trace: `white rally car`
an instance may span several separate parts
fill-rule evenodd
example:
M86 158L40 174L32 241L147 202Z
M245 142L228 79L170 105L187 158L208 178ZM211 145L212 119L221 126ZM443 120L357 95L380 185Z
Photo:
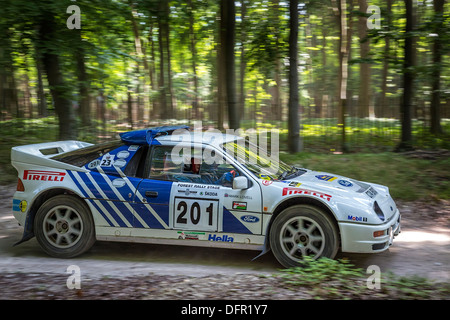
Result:
M358 181L332 174L288 166L281 162L276 163L276 173L266 167L272 160L257 152L253 146L238 136L223 134L219 140L203 134L200 139L185 139L176 131L188 128L165 126L122 133L119 140L96 145L78 141L64 141L13 147L11 154L11 162L18 172L18 186L13 198L13 214L25 231L20 243L35 236L42 249L51 256L69 258L82 254L94 244L95 240L108 241L139 242L262 250L261 254L270 250L284 267L296 266L305 256L334 258L339 249L343 252L376 253L387 250L400 230L400 213L385 186Z

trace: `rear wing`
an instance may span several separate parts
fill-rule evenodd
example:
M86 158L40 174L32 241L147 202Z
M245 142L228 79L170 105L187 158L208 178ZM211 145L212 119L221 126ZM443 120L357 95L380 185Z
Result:
M93 145L90 143L72 140L70 141L60 141L19 146L13 147L11 150L11 164L17 169L16 165L23 165L25 164L43 166L58 169L68 170L85 171L83 168L51 159L55 155L87 147Z

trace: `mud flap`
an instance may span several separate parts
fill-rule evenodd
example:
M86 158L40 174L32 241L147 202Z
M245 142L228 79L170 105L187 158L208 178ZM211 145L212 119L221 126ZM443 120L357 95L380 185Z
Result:
M262 256L271 250L268 242L268 237L266 236L262 249L261 253L252 259L251 261L253 261Z
M36 215L29 213L26 218L25 222L24 231L22 237L22 239L14 244L13 243L13 247L18 245L24 242L29 240L34 237L33 227L34 221L34 216Z

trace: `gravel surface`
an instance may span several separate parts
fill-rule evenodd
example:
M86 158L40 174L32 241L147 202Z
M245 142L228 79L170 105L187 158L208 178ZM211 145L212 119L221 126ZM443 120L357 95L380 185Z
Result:
M80 279L80 288L69 289L73 284L69 273L52 271L52 266L67 260L52 259L42 254L37 246L32 244L24 244L26 249L19 249L22 245L11 249L11 243L20 237L21 231L10 213L11 199L15 186L0 186L0 299L13 300L29 299L34 300L107 300L120 299L131 300L283 300L314 299L321 289L301 288L289 289L279 277L269 276L277 271L272 259L267 265L261 264L268 269L263 271L246 269L247 264L235 269L224 266L229 261L239 260L241 256L219 258L217 263L207 260L211 267L201 264L183 269L169 261L162 263L149 264L145 262L133 263L139 253L124 253L121 261L116 257L111 259L102 255L102 248L108 252L113 250L109 247L100 247L99 252L93 252L84 263ZM413 238L403 238L403 242L399 241L399 246L393 246L393 253L386 253L383 259L387 265L410 274L418 274L425 269L433 271L441 282L450 282L449 254L450 236L450 201L441 200L432 202L397 202L402 213L404 234ZM348 299L396 299L395 293L391 291L375 292L369 291L356 296L349 292ZM425 251L414 239L415 234L424 234L436 237L423 240L439 245L430 245ZM131 272L133 267L128 269L127 263L137 267L146 265L145 272ZM372 264L377 255L364 256L366 264ZM102 273L84 272L90 268L105 269ZM450 297L436 295L436 299L450 299ZM164 268L173 270L164 273ZM184 274L176 270L187 270ZM357 261L358 255L351 256ZM180 251L181 258L186 258ZM71 264L70 259L65 265ZM191 250L186 255L192 255ZM404 257L399 261L398 256Z

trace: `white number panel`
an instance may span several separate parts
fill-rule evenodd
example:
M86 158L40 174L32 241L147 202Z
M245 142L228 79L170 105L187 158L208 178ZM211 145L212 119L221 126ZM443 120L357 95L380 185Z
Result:
M213 199L187 198L188 197L175 197L173 212L174 212L173 218L174 218L173 224L175 229L207 231L217 231L219 200Z

